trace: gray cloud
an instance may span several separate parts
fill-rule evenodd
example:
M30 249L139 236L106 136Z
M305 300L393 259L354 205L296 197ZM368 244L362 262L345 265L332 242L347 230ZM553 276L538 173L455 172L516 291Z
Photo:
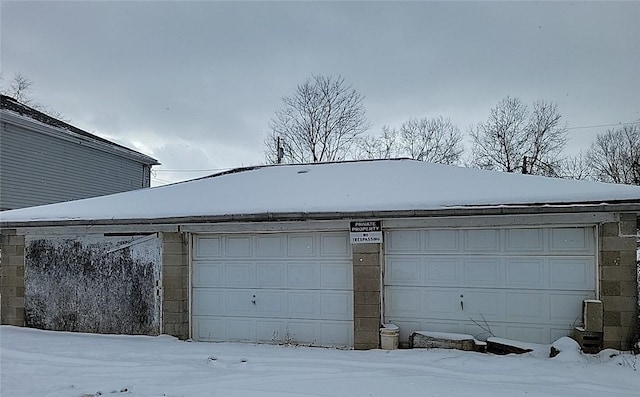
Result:
M462 130L486 118L490 108L506 95L519 96L526 102L542 99L556 102L570 127L609 124L640 120L640 40L640 3L580 3L337 2L2 2L1 26L2 64L5 80L20 72L34 81L34 99L62 113L81 128L129 142L159 158L165 168L215 169L263 162L263 140L274 111L280 107L280 99L313 74L341 75L363 94L374 134L386 124L394 125L410 117L443 115L452 119ZM570 150L584 149L602 128L572 130Z

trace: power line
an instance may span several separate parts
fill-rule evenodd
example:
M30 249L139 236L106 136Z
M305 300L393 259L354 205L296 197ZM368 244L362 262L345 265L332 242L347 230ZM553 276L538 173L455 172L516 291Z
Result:
M599 125L581 126L575 127L571 127L567 128L567 130L580 129L593 128L597 128L610 127L619 126L630 125L638 123L639 122L624 122L626 123L609 124Z

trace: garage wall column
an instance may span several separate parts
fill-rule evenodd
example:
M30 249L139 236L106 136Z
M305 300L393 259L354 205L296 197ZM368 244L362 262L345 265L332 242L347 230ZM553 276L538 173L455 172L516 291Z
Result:
M5 325L25 326L24 283L24 267L25 261L24 257L25 245L25 241L24 236L16 235L15 229L5 229L1 231L1 260L0 265L1 323Z
M637 305L638 293L636 275L636 234L637 227L636 214L619 214L619 221L602 224L600 230L600 262L599 266L600 288L600 298L603 302L604 316L604 348L610 348L628 350L633 342L637 318Z
M183 339L189 339L189 321L188 298L189 287L188 246L187 236L180 233L162 233L162 332Z
M353 254L353 277L354 309L354 348L359 350L374 349L379 348L379 334L381 310L381 291L380 244L354 244L352 248Z

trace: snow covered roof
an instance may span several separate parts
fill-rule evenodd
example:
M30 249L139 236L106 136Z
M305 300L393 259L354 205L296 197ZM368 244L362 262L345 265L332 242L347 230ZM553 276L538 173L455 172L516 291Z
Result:
M231 216L270 215L293 213L305 214L374 213L390 211L428 211L467 208L542 206L556 206L627 203L640 210L640 187L506 173L428 163L414 160L401 159L296 165L281 165L248 167L180 183L69 202L2 212L0 222L5 226L18 223L77 221L170 219L179 218L218 218Z

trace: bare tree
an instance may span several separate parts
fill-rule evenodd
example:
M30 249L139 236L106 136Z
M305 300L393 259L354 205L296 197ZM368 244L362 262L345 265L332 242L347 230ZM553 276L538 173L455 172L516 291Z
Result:
M591 146L588 152L587 161L593 173L597 179L606 182L640 185L640 120L636 123L622 126L617 129L611 129L597 136L596 140Z
M266 148L265 155L268 162L273 163L277 161L278 150L274 144L279 136L282 143L282 162L291 163L301 163L343 160L350 155L359 138L369 127L363 104L363 96L350 86L346 85L342 77L335 78L322 76L314 76L298 87L292 96L283 98L284 107L277 111L270 124L271 131L265 141Z
M498 170L508 172L517 172L557 176L561 161L559 157L566 144L567 127L561 124L561 117L556 104L543 101L534 102L532 111L518 98L508 96L491 109L490 115L487 121L479 124L471 130L470 134L473 141L471 164L480 168Z
M580 151L577 155L564 158L559 167L558 176L565 179L586 180L593 180L591 169L587 160L587 156L584 152Z
M410 119L401 125L399 131L400 142L399 143L400 153L414 159L429 162L445 164L454 164L458 163L463 151L461 130L448 119L442 117L432 118Z
M18 73L14 77L10 82L8 88L2 87L2 94L8 96L21 103L25 104L29 104L31 101L30 94L32 87L32 81L23 75Z
M395 129L391 129L387 126L383 126L381 135L376 137L369 135L359 138L354 157L357 159L386 159L400 157L398 145L398 134Z

